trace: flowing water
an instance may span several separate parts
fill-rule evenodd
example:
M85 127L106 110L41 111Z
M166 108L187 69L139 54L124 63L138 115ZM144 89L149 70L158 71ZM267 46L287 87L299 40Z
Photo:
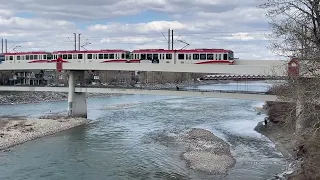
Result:
M11 148L11 152L0 152L0 180L19 180L25 179L38 180L42 179L55 180L61 179L74 180L108 180L173 179L237 179L250 180L267 179L281 171L285 164L285 160L268 139L253 130L259 121L263 120L264 116L256 114L254 107L261 106L263 102L244 100L235 100L204 98L192 98L140 95L125 95L101 98L89 98L88 103L88 117L93 123L50 136L42 138ZM171 139L169 135L182 132L194 127L200 127L211 131L216 135L228 142L237 161L235 165L225 177L208 175L189 169L181 158L181 150L170 145ZM61 112L66 110L67 105L66 101L42 103L0 106L1 115L15 115L36 117L50 112ZM208 85L198 88L213 89L238 89L239 84L235 83ZM246 89L261 91L266 90L268 84L261 82L247 84Z

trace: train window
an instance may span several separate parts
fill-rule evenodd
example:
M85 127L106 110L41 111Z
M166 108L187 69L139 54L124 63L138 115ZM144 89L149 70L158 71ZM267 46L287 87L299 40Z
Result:
M147 58L148 60L152 60L152 54L147 54Z
M187 60L191 60L191 54L187 54L186 57Z
M141 58L139 59L145 60L146 58L146 54L141 54Z
M30 60L30 59L29 55L26 55L26 60Z
M206 54L200 54L200 60L206 60Z
M17 56L17 60L20 60L20 56Z
M125 59L125 54L123 52L121 55L121 59Z
M108 54L104 54L104 59L108 59L109 55L108 57Z
M114 59L115 57L115 55L113 54L109 54L109 59Z
M63 54L62 57L64 59L68 59L68 55L67 54Z
M37 60L38 59L38 55L34 55L34 58L32 59Z
M97 55L99 56L99 59L104 59L104 55L102 54Z
M25 56L20 56L20 60L25 60Z
M57 56L59 57L63 58L62 57L61 53L60 55Z
M199 54L193 54L193 60L199 60L199 56L200 58Z
M158 54L153 54L153 59L159 59L159 58Z
M166 59L169 60L167 59L172 59L172 54L166 54Z
M43 55L43 59L46 60L47 60L47 55Z
M217 60L218 59L218 55L216 54L213 55L215 56L214 59Z
M34 56L32 55L30 55L30 60L33 60L34 58Z
M227 54L223 54L223 60L228 60L228 55Z
M13 60L13 56L9 56L9 59L12 60Z
M78 59L83 59L83 55L82 54L78 54Z
M213 54L207 54L207 60L213 60L214 58L213 59Z
M92 59L92 54L87 54L87 59Z
M221 60L221 54L218 54L218 60Z
M97 54L93 54L93 59L97 59Z
M178 59L180 60L184 60L184 54L178 54Z
M73 54L72 57L73 55L72 59L77 59L77 54Z

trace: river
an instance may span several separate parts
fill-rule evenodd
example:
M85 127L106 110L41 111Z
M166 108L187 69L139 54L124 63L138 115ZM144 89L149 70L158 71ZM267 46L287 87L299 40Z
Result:
M78 127L67 131L25 143L21 145L11 148L11 152L0 152L0 180L19 180L25 179L38 180L42 179L51 180L65 179L70 180L106 180L173 179L224 179L251 180L267 179L280 172L285 165L285 160L268 139L253 130L259 121L263 120L264 116L256 114L254 107L261 106L263 102L245 100L215 99L194 97L190 98L142 95L125 95L101 98L88 98L88 118L93 120L90 125ZM171 140L170 136L194 127L201 127L209 130L232 145L232 152L238 162L225 177L208 175L191 170L186 167L186 163L180 158L181 151L170 144ZM59 102L48 102L42 103L0 106L1 115L9 115L13 112L21 116L38 116L53 112L61 112L66 110L67 104L64 100ZM204 89L238 90L240 85L235 83L200 86ZM261 91L266 90L268 84L261 82L257 82L244 85L244 89Z

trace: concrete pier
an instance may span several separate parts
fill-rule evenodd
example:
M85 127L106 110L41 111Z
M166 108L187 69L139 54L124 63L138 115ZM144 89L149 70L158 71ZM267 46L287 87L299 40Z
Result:
M87 118L87 112L86 93L84 92L75 92L75 86L84 84L85 80L84 78L85 72L86 71L76 70L70 70L69 78L69 82L68 101L68 116L74 117L78 117Z

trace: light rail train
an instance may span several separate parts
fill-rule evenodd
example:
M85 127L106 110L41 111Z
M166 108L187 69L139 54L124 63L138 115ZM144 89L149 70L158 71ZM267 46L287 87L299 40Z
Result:
M4 61L1 63L50 63L55 62L60 56L63 60L63 62L72 63L149 63L172 64L225 64L230 65L234 64L235 60L233 51L229 50L221 49L199 49L177 50L153 49L142 49L130 51L124 50L97 50L77 51L73 50L69 51L60 51L48 52L44 51L30 52L24 52L4 53Z

